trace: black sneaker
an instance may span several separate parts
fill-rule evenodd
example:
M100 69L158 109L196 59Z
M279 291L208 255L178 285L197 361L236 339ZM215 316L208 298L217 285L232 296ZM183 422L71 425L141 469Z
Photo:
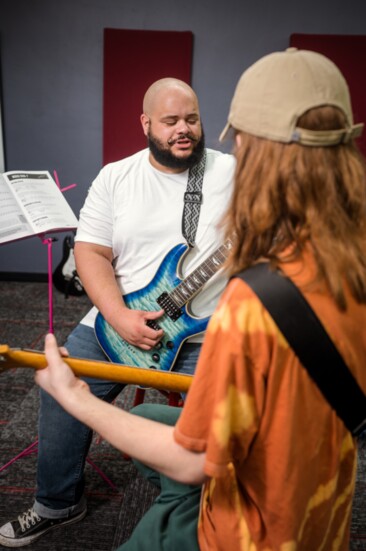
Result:
M73 516L56 519L52 519L41 517L35 512L32 507L24 513L18 516L18 518L3 525L0 529L0 545L13 548L25 546L33 542L52 529L57 527L74 523L83 519L87 512L86 508Z

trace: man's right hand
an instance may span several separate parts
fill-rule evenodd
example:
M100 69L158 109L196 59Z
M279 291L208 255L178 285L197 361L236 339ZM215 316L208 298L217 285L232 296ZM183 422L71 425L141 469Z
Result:
M146 321L158 319L164 314L164 310L152 311L133 310L126 307L120 290L116 282L114 270L112 265L113 257L113 252L110 247L84 242L76 242L74 250L77 270L90 299L121 337L131 344L145 350L149 350L155 346L162 337L163 333L161 329L157 331L146 325Z
M147 321L153 320L157 320L164 314L164 310L154 311L133 310L126 307L122 309L121 314L118 318L118 322L114 324L114 328L122 338L131 344L145 350L150 350L159 342L163 335L163 329L156 330L151 328L147 325Z

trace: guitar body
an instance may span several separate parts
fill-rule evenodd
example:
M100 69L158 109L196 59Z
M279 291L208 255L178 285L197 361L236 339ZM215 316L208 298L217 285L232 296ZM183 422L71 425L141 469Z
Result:
M117 333L99 312L96 318L95 325L95 333L98 341L105 353L112 362L138 367L145 367L167 371L171 370L176 360L179 350L186 339L202 332L206 329L210 317L202 318L194 317L189 310L189 304L181 306L181 316L175 320L165 314L157 320L158 325L163 329L164 333L163 337L156 347L149 351L145 351L128 343L122 338ZM164 293L169 293L177 287L183 280L179 275L179 266L188 248L186 244L178 244L168 253L162 262L152 281L143 289L124 295L124 300L127 306L132 309L149 311L160 310L161 307L156 300Z

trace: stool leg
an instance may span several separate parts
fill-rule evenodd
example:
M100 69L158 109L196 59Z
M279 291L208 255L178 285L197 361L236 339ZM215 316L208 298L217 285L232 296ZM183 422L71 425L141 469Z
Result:
M144 402L145 392L146 392L145 389L139 387L136 389L135 396L133 406L134 407L143 403Z
M175 392L169 392L168 399L168 405L171 406L178 407L182 407L183 405L183 401L180 394Z

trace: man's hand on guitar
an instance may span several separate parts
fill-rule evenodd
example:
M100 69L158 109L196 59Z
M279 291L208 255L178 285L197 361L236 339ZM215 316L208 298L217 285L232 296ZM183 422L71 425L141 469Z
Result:
M133 345L145 350L150 350L159 342L163 335L163 330L161 329L156 330L150 327L147 323L157 320L164 314L164 310L162 309L158 311L150 311L134 310L127 308L123 310L123 315L119 316L118 325L113 326L115 329L123 339Z

